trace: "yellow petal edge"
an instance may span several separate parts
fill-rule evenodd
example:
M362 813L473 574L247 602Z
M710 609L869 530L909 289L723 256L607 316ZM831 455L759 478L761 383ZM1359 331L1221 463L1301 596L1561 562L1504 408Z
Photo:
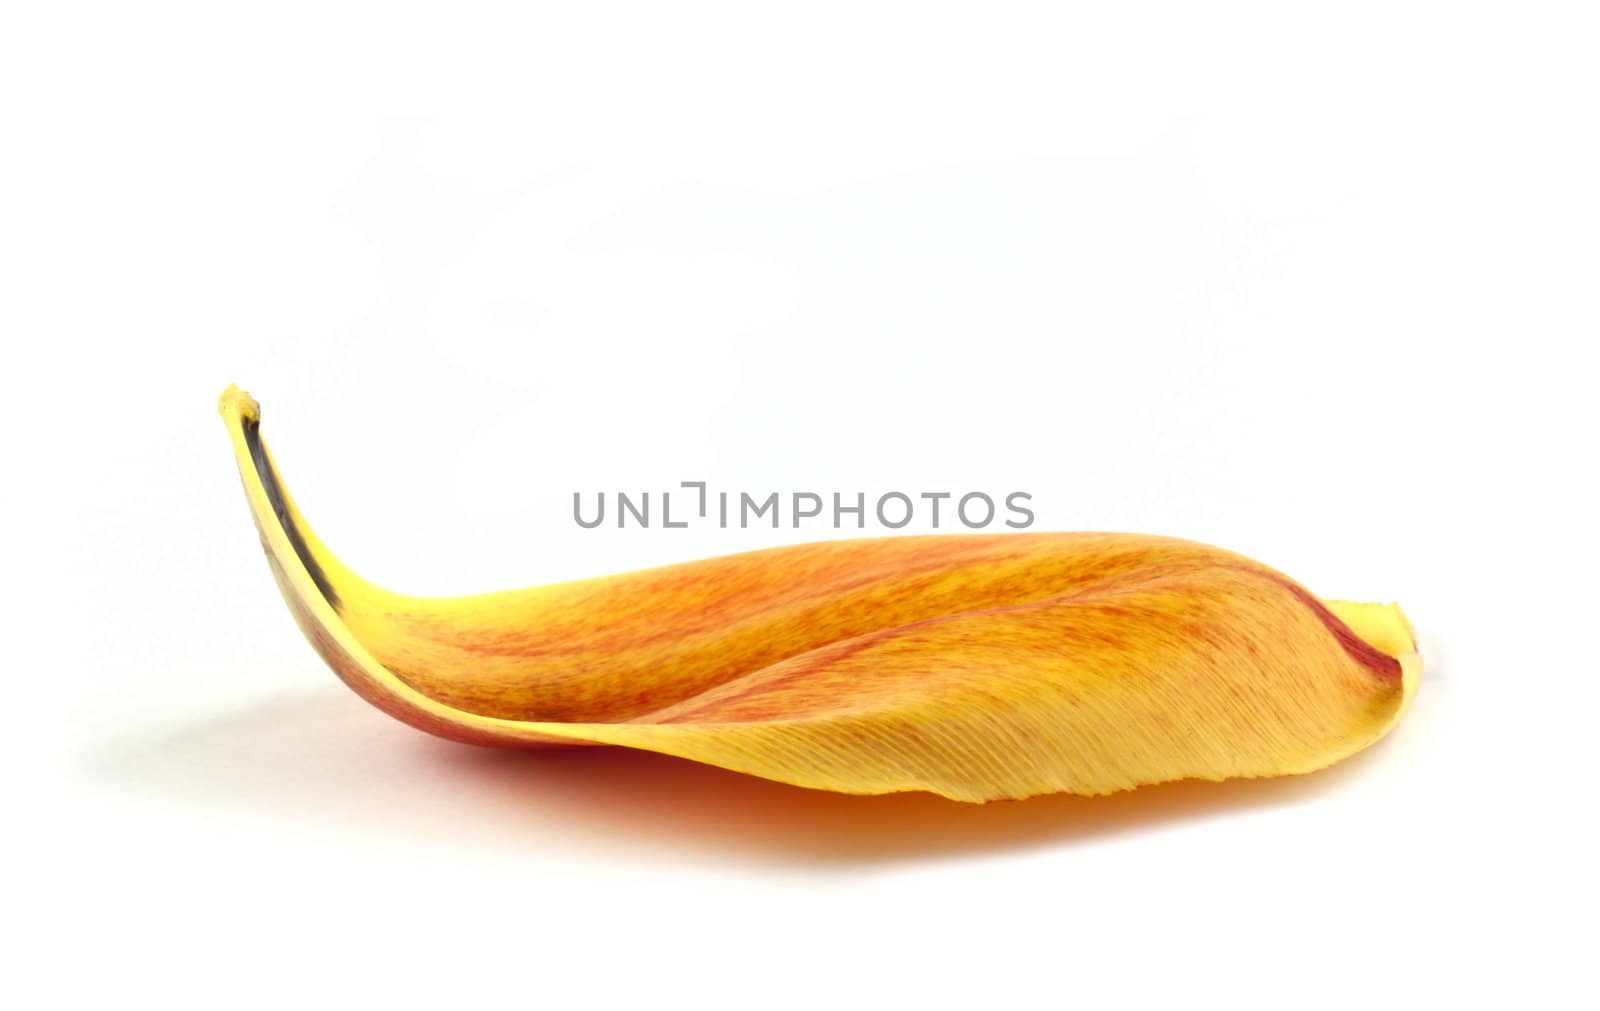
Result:
M799 786L855 794L927 791L969 803L1060 792L1097 795L1170 780L1295 775L1326 767L1372 744L1394 726L1415 692L1422 666L1410 624L1395 604L1322 602L1289 578L1243 556L1189 541L1135 534L1039 533L910 536L817 542L520 590L451 598L408 597L375 587L348 569L316 538L288 495L259 433L260 406L235 386L220 401L248 500L274 575L299 626L340 679L378 708L416 727L453 740L503 747L601 743L654 751Z

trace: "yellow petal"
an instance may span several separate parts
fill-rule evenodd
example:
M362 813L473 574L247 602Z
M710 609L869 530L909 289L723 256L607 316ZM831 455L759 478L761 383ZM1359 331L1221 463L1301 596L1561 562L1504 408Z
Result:
M1286 576L1238 554L1167 537L1095 533L915 536L813 543L516 591L446 599L408 597L377 588L347 569L314 535L291 500L261 439L256 401L232 386L220 400L250 504L275 576L296 619L320 654L351 688L385 712L440 736L471 743L521 747L558 743L608 744L651 750L806 787L867 795L921 789L968 802L1059 792L1098 794L1164 781L1305 773L1338 761L1376 741L1395 723L1415 690L1421 667L1410 625L1394 605L1323 602Z

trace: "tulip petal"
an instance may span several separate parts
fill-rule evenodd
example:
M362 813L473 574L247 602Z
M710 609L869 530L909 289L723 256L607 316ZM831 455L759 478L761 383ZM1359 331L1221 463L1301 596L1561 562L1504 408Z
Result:
M316 538L288 495L259 433L259 406L232 386L221 401L250 505L274 574L298 623L321 655L351 688L385 712L433 734L470 743L517 747L565 743L618 745L660 752L800 786L866 795L922 789L967 802L1060 792L1099 794L1170 780L1296 774L1323 768L1373 743L1399 719L1422 672L1410 625L1394 605L1323 602L1282 574L1235 553L1182 540L1129 534L1034 534L921 536L820 542L523 590L454 598L410 598L375 587L348 569Z

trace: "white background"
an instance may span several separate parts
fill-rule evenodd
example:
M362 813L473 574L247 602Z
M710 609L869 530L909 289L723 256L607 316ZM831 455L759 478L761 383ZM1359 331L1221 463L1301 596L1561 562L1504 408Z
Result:
M1348 4L757 5L9 5L0 32L0 266L6 549L7 987L24 1007L159 1001L162 1006L575 1006L633 1004L1077 1006L1429 1006L1463 996L1524 1006L1594 1007L1595 421L1600 215L1599 30L1591 4ZM1330 597L1399 600L1417 624L1428 668L1415 708L1386 742L1331 772L1292 781L1161 787L1112 798L963 807L929 797L835 798L626 752L510 756L437 742L388 719L344 690L295 631L261 557L213 402L229 381L256 393L285 478L320 534L359 571L398 590L446 594L530 584L782 543L818 532L577 530L570 495L704 479L728 489L1031 491L1040 528L1141 530L1193 537L1255 555Z

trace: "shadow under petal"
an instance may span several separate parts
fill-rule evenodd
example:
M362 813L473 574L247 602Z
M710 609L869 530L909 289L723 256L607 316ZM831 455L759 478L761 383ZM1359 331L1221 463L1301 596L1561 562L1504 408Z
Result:
M860 867L1070 844L1297 801L1336 786L1370 760L1378 746L1319 774L1272 779L1168 783L1095 799L1060 795L972 806L921 793L855 797L789 786L676 758L623 748L571 747L537 751L501 751L441 742L387 719L341 691L331 690L277 698L98 753L90 761L89 774L117 788L143 791L177 802L275 818L307 820L367 833L571 856L601 849L702 862L757 862L793 867Z

